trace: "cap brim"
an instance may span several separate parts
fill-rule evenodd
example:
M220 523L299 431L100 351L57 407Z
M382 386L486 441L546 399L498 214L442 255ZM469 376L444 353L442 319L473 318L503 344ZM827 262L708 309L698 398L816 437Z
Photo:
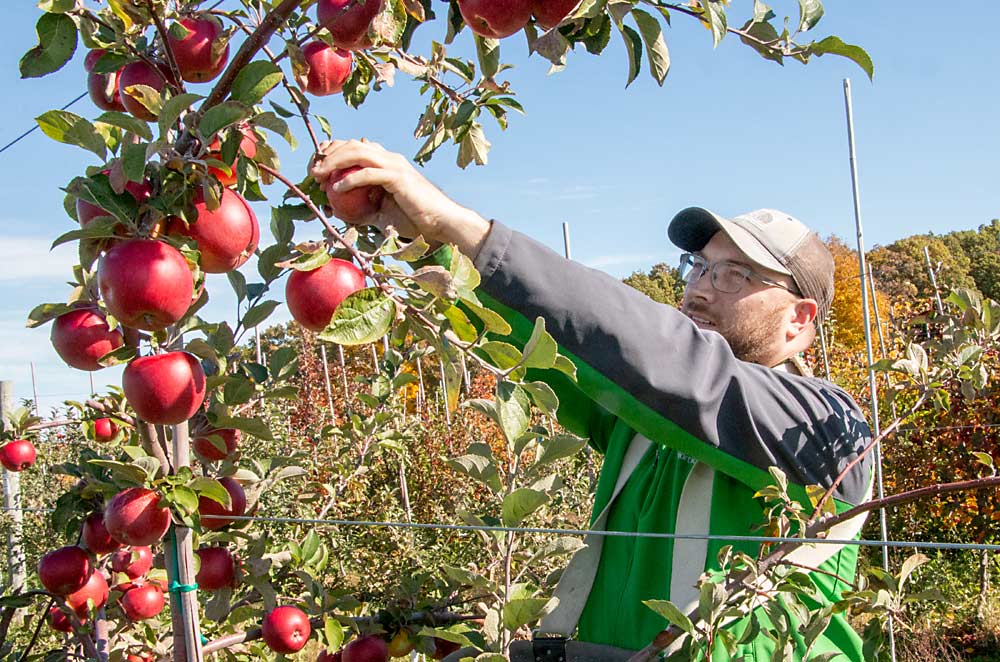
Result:
M752 235L748 231L732 222L704 208L696 207L689 207L678 212L668 225L668 238L676 245L684 250L693 252L702 250L716 233L721 230L730 238L741 252L752 262L759 266L781 274L791 275L791 271L773 255Z

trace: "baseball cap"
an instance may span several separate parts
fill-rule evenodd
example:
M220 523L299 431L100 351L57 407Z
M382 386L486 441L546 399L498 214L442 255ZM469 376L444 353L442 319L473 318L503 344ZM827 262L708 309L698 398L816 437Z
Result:
M832 256L820 238L797 219L784 212L772 209L760 209L727 219L701 207L689 207L676 214L668 226L668 237L676 246L691 252L700 251L719 230L725 232L752 263L773 271L791 276L803 297L817 301L817 322L823 321L832 303L834 288L834 264Z

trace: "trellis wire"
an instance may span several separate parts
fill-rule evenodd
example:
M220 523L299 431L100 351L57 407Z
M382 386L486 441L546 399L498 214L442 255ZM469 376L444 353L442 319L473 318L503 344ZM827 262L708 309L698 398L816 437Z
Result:
M277 524L296 524L446 530L476 532L495 532L573 536L595 536L690 540L704 540L737 542L822 544L921 549L1000 552L1000 544L974 543L953 543L914 541L783 537L689 533L691 534L594 530L533 527L508 527L502 526L432 523L327 519L222 515L204 515L201 519L223 519L235 521L258 522ZM53 508L22 508L23 512L53 512ZM0 507L0 511L13 509Z

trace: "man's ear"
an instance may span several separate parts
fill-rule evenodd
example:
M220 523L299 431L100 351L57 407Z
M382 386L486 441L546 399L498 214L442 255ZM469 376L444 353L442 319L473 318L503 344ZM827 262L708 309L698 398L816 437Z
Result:
M792 310L792 318L787 333L787 339L791 340L797 337L805 331L813 327L813 321L816 317L818 310L817 302L813 299L806 298L797 300Z

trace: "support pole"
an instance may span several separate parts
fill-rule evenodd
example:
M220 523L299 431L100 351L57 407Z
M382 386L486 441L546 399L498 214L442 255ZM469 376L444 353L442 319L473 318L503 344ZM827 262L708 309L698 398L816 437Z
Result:
M8 590L3 591L8 594L24 587L26 582L26 563L22 544L23 522L23 514L21 502L20 477L17 472L10 472L3 468L3 480L4 506L9 514L11 521L11 526L7 534L8 565L7 578ZM0 381L0 410L5 417L14 411L14 381Z
M332 425L336 425L336 421L334 404L328 361L325 344L321 343L320 345L324 376L330 414L331 422Z
M422 415L425 404L426 397L424 377L422 367L421 357L417 357L416 362L419 383L417 407L417 411Z
M34 402L35 416L41 416L39 404L36 373L34 362L30 362L30 366L32 382L32 387Z
M939 315L943 316L944 314L943 304L941 299L934 269L930 258L928 246L925 245L923 249L928 269L931 282L934 292L937 311Z
M868 295L867 274L860 199L850 82L846 77L843 82L844 89L854 210L856 223L860 278L861 282L863 315L867 357L873 432L877 437L880 433L880 427L878 407L878 392L875 372L872 367L874 363ZM881 443L875 445L874 454L878 499L884 498L884 488L882 462ZM896 662L896 653L894 631L894 619L890 616L888 623L891 662ZM881 541L886 542L888 538L887 525L887 517L885 509L879 509ZM889 562L888 547L882 546L883 569L889 572Z
M343 382L345 407L349 409L349 388L344 351L342 345L338 345L339 360Z
M567 259L571 259L570 237L569 232L569 226L568 222L563 222L562 224L564 244L564 254Z
M174 647L174 662L202 662L201 636L199 622L199 608L196 589L192 531L188 527L172 525L164 546L168 574ZM172 427L172 455L174 471L190 465L190 444L187 421Z
M825 332L825 323L821 321L818 325L818 329L821 343L821 351L825 375L827 381L832 381L829 365L828 353Z

